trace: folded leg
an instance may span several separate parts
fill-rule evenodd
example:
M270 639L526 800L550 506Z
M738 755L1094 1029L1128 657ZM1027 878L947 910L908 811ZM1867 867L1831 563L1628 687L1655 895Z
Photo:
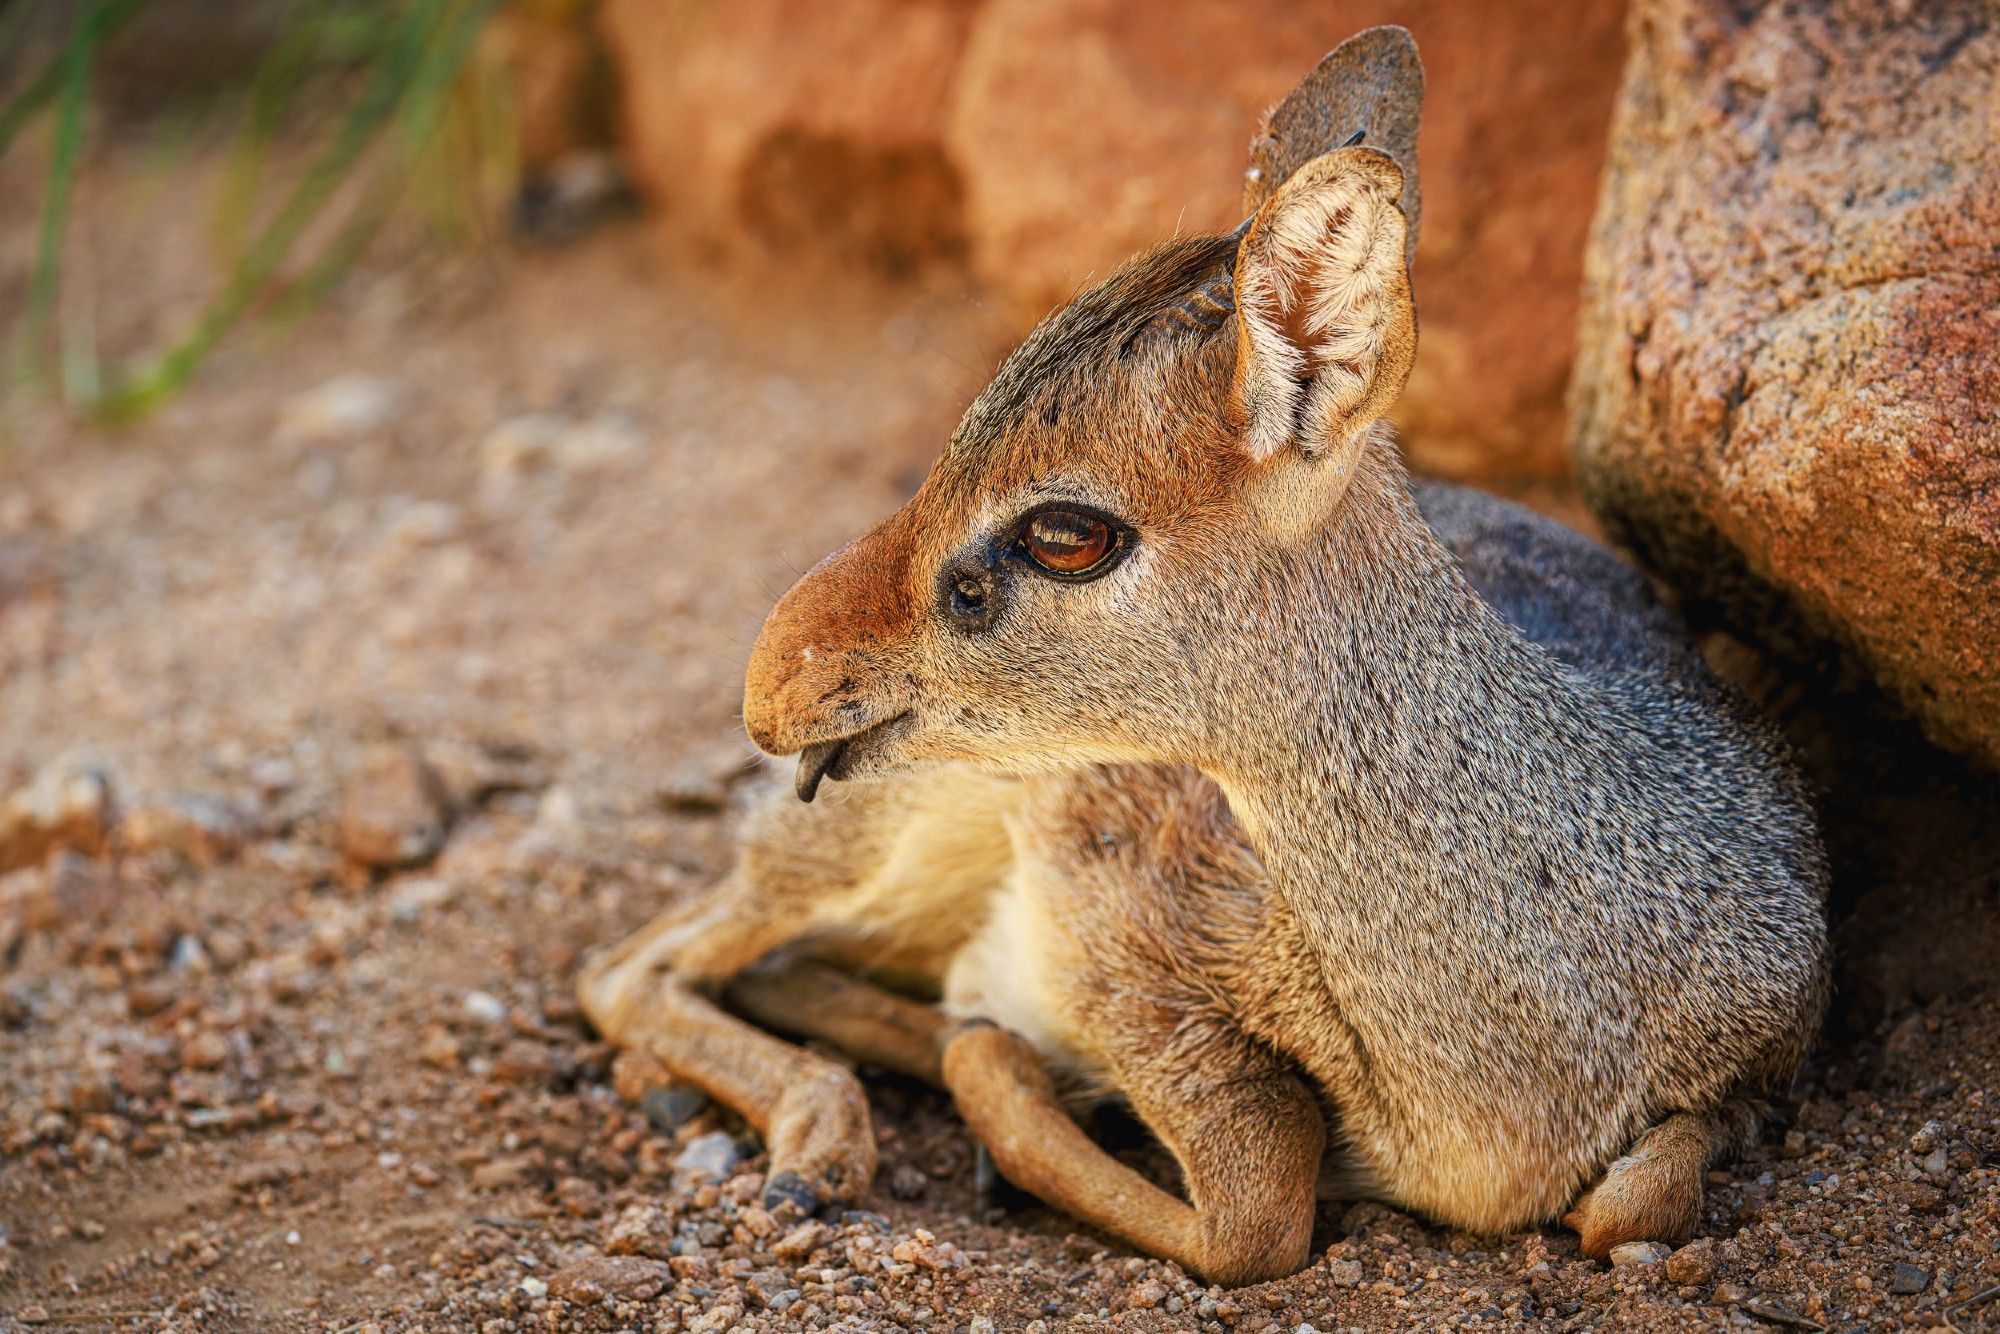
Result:
M950 1023L936 1007L901 997L814 958L780 957L754 966L732 979L723 993L730 1006L763 1026L798 1037L823 1041L856 1059L942 1086L941 1040Z
M579 1001L601 1034L620 1047L643 1052L668 1072L735 1110L763 1135L772 1157L766 1204L793 1202L810 1211L828 1200L856 1201L866 1192L876 1169L877 1149L865 1094L850 1070L768 1034L721 1009L704 991L795 936L805 923L771 910L738 882L727 882L709 896L664 915L586 966L578 985Z
M1688 1240L1699 1223L1707 1170L1713 1161L1739 1149L1753 1135L1761 1117L1755 1103L1732 1099L1709 1113L1678 1113L1667 1117L1641 1134L1627 1154L1612 1163L1601 1180L1583 1194L1562 1222L1580 1235L1582 1252L1593 1258L1606 1258L1614 1247L1630 1242L1655 1241L1676 1245Z
M1178 1029L1119 1071L1119 1083L1136 1112L1180 1161L1190 1198L1184 1203L1104 1152L1066 1114L1037 1052L1020 1037L996 1026L975 1023L959 1028L945 1048L943 1074L962 1114L1008 1180L1046 1202L1212 1282L1237 1285L1284 1276L1302 1268L1309 1258L1314 1192L1326 1130L1318 1107L1302 1083L1238 1035L1218 1028Z

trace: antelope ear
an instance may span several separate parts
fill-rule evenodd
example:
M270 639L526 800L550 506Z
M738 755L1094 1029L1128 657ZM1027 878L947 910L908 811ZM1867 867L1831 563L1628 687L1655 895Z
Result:
M1368 426L1386 413L1405 383L1415 356L1416 328L1405 253L1405 221L1397 203L1404 179L1393 159L1363 146L1332 151L1305 164L1257 211L1238 249L1235 270L1238 347L1230 407L1247 453L1261 461L1292 444L1309 456L1331 455L1345 468Z
M1382 25L1354 34L1321 61L1263 120L1251 145L1244 185L1243 211L1254 214L1306 162L1349 143L1359 132L1361 142L1393 157L1405 175L1400 203L1408 228L1408 250L1413 253L1420 224L1421 205L1416 150L1425 86L1424 72L1413 35L1401 26Z

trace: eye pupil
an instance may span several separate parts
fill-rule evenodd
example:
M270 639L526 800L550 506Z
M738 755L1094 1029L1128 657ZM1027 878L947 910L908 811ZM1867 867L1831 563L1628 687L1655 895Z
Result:
M1047 511L1032 518L1024 531L1023 542L1029 556L1045 569L1058 574L1079 574L1094 568L1108 555L1114 543L1114 534L1108 523L1091 515L1069 511Z

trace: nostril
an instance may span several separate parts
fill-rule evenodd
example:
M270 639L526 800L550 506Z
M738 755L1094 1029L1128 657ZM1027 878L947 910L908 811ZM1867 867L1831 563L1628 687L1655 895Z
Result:
M963 565L941 572L938 587L939 603L949 622L961 630L974 631L985 629L993 623L997 610L998 592L991 572L985 569Z

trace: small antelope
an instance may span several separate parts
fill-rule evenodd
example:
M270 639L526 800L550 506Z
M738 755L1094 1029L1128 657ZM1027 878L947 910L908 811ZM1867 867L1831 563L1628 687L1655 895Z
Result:
M1379 27L1346 42L1273 112L1252 148L1244 228L1144 254L1046 320L1000 368L907 505L800 579L771 613L750 662L744 720L765 752L798 755L796 793L808 802L830 781L837 802L761 804L728 881L590 964L580 996L601 1031L742 1112L768 1138L771 1197L812 1205L865 1192L877 1160L864 1094L850 1073L721 1009L943 1085L1009 1180L1056 1206L1217 1283L1258 1282L1307 1263L1316 1189L1378 1199L1463 1229L1496 1234L1564 1217L1593 1257L1629 1240L1685 1240L1698 1221L1705 1168L1757 1126L1759 1100L1789 1081L1819 1021L1827 988L1822 859L1803 791L1776 740L1705 667L1638 575L1583 537L1487 495L1407 482L1384 419L1410 371L1417 338L1407 270L1418 201L1414 151L1423 77L1408 33ZM1122 1096L1181 1163L1185 1202L1112 1160L1067 1117L1065 1097ZM894 995L855 973L915 979L942 1007Z

